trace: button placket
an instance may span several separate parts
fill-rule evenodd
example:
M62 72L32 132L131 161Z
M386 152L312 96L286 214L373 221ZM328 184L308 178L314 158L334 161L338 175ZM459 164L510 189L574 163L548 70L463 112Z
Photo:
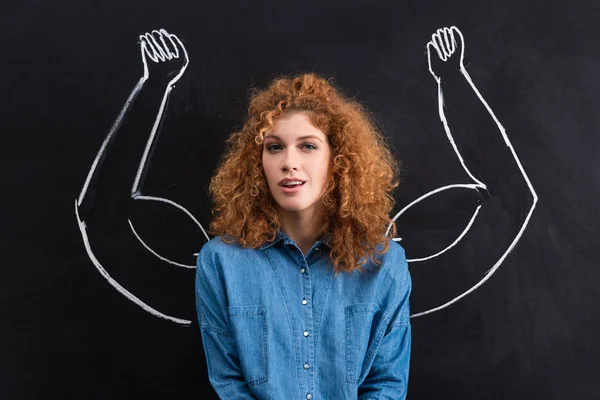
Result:
M305 377L305 385L307 395L306 396L307 399L312 399L312 391L314 390L313 375L314 369L309 367L313 360L313 339L312 335L313 323L313 316L312 301L309 305L308 299L312 299L312 282L310 274L309 266L305 264L300 270L301 274L303 274L302 279L303 284L302 287L303 291L301 299L301 304L304 306L301 311L305 318L303 318L304 328L302 331L303 341L302 339L303 345L302 344L304 362L300 366L306 374Z

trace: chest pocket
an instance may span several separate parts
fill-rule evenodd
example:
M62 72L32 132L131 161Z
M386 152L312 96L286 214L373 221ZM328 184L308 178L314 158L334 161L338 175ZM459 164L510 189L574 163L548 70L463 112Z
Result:
M390 316L376 304L372 303L360 303L345 307L346 327L346 354L347 382L354 384L358 382L368 366L369 370L378 349L390 319Z
M268 330L266 314L266 308L263 306L232 306L228 308L231 333L232 333L241 366L242 372L247 383L251 386L267 382L268 378Z

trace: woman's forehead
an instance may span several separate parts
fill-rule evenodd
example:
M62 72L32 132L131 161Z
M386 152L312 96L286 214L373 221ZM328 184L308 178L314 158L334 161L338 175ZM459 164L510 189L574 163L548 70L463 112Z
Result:
M295 112L285 113L275 119L272 128L265 132L265 138L271 138L281 140L301 140L311 136L318 138L321 140L325 140L326 136L321 129L315 126L310 119L310 114L306 112L301 111Z

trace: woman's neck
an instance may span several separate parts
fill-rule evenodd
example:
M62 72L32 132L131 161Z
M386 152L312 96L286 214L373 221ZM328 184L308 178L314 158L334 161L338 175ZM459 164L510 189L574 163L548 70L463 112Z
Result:
M324 233L325 227L323 226L324 220L323 211L304 210L304 212L292 212L280 210L279 215L282 231L295 242L305 255L310 249L317 239Z

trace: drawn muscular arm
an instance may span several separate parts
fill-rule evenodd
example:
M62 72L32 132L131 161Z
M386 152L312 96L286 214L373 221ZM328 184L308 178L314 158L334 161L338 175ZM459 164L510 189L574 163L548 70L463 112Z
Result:
M189 61L186 50L178 37L162 30L139 36L143 75L135 86L105 139L91 168L77 203L79 217L88 227L107 226L122 226L115 221L127 221L129 227L140 243L156 256L164 261L180 266L193 268L195 263L194 253L198 248L198 240L180 240L162 224L146 224L144 219L159 219L177 222L170 225L186 225L183 231L187 236L202 232L206 236L204 230L195 218L185 208L170 200L153 196L146 196L142 190L163 119L170 94L175 84L184 73ZM149 244L144 241L144 231L164 229L164 237ZM186 247L175 254L180 263L162 256L163 248L174 254L174 247ZM184 242L194 243L190 246L183 246Z
M427 46L430 72L438 84L438 100L439 114L448 138L466 172L477 186L479 191L487 191L494 196L502 198L511 209L517 206L510 203L516 201L515 197L525 196L523 200L532 203L533 199L529 190L520 190L527 187L526 177L502 126L487 103L476 88L463 64L464 54L464 39L457 27L438 29Z
M454 196L468 202L474 213L463 231L445 247L429 250L428 254L414 258L410 251L410 240L403 242L411 262L426 261L438 256L455 246L468 246L478 248L477 240L488 240L480 236L467 234L470 227L477 224L494 225L499 213L512 219L514 223L493 227L494 243L504 248L491 252L482 273L484 277L462 297L481 285L499 266L518 240L526 226L537 201L537 197L503 128L491 109L474 84L463 64L464 52L464 39L457 27L438 29L427 46L429 70L438 85L438 112L447 137L468 177L466 182L446 186L427 193L404 208L395 218L408 218L418 203L431 204L437 196L444 195L448 200ZM452 213L456 205L454 201L443 201L449 206L448 214Z
M162 114L157 119L157 114L162 113L168 99L172 84L166 76L177 71L182 74L187 64L187 55L180 54L176 59L171 53L168 60L163 50L159 53L155 45L159 31L153 35L148 34L140 36L140 48L143 65L143 74L133 89L105 139L90 171L78 201L81 217L87 220L92 206L87 204L93 202L93 212L101 218L109 206L103 199L117 197L122 201L133 198L137 194L145 176L147 165L141 165L142 158L148 159L155 143L156 138L155 134L162 119ZM167 41L161 33L162 43ZM165 65L153 62L153 58ZM157 57L162 55L163 61ZM172 41L167 42L172 46Z

